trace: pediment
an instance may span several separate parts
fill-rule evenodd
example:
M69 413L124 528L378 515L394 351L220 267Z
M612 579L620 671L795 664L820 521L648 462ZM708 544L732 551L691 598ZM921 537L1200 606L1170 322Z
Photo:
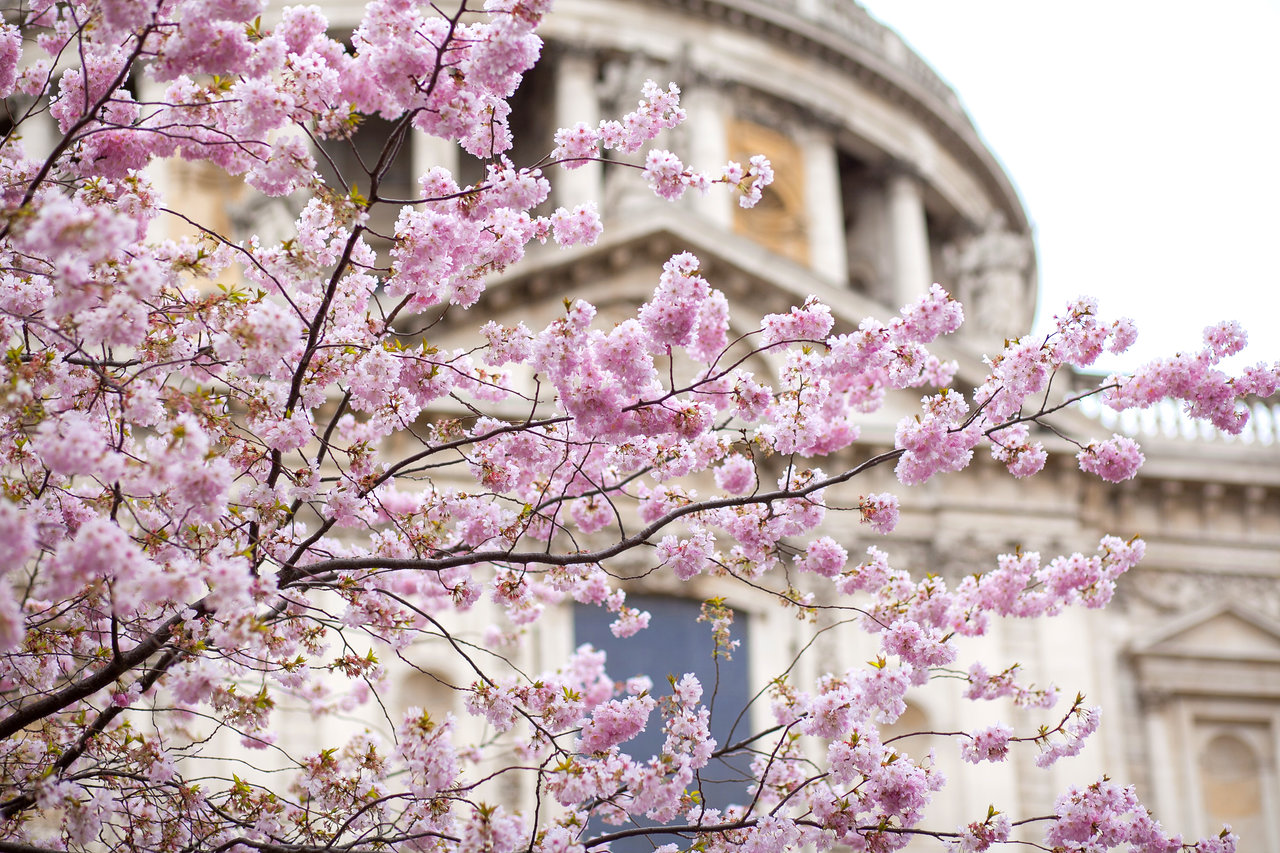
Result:
M1169 624L1134 648L1134 654L1143 657L1161 657L1268 660L1280 661L1280 623L1234 604L1224 604L1190 614Z

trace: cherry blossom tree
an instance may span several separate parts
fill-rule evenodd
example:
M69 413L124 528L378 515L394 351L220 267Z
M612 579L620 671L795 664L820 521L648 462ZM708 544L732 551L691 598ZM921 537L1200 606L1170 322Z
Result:
M816 299L730 335L730 305L687 252L673 256L635 316L608 327L582 299L542 329L473 316L490 278L521 259L529 243L593 244L602 229L593 205L543 213L554 173L609 156L666 199L690 192L733 192L749 208L773 177L763 157L703 175L649 143L684 119L677 87L647 84L627 116L558 130L541 163L511 163L510 96L538 56L546 0L488 0L482 10L375 0L345 45L314 6L267 10L261 0L23 0L0 24L0 91L8 121L0 147L0 478L0 850L329 851L413 850L578 853L642 835L660 850L896 849L923 835L953 850L982 850L1028 831L1053 850L1233 851L1230 833L1189 845L1167 835L1123 784L1105 779L1064 792L1051 815L1006 815L997 804L964 826L929 826L923 811L946 783L929 759L909 758L881 729L901 715L906 695L937 677L963 678L973 702L1004 698L1046 710L1043 729L1021 732L1002 724L948 736L966 762L998 762L1027 749L1043 767L1077 752L1100 718L1083 700L1054 709L1055 691L1032 688L1017 670L963 662L964 642L1000 620L1106 605L1118 577L1142 557L1142 541L1105 537L1092 555L1007 554L954 586L895 569L879 548L854 557L819 527L840 510L889 535L899 516L895 493L867 493L842 510L823 497L886 465L905 488L963 469L988 451L1018 478L1036 475L1047 455L1035 436L1068 406L1093 395L1117 410L1178 398L1190 415L1239 433L1248 415L1240 400L1277 391L1276 365L1229 376L1217 366L1246 343L1234 323L1208 329L1204 348L1065 394L1051 380L1132 342L1132 323L1103 321L1089 299L1067 306L1048 336L1014 339L989 359L982 384L964 390L928 345L961 326L962 307L938 286L893 317L842 329ZM828 585L841 613L880 645L876 661L803 684L783 673L752 700L736 739L717 743L708 730L712 686L685 674L661 700L646 679L607 671L604 654L585 646L548 672L523 673L503 654L569 601L612 613L614 634L643 642L648 615L626 602L635 567L691 583L704 576L802 611L813 604L790 579ZM164 160L206 163L265 197L299 200L288 239L235 239L156 190L147 168ZM382 700L389 678L424 638L453 655L469 679L444 685L460 697L459 714L396 713ZM442 167L424 172L411 199L389 196L387 170L414 133L446 139L485 163L484 177L466 185ZM902 389L922 389L922 408L898 426L894 449L850 463L861 420ZM1079 467L1112 482L1134 477L1144 457L1129 437L1080 442ZM280 739L284 707L364 721L306 750ZM380 153L345 175L332 156L369 116L390 122ZM708 768L734 757L740 769L734 805L713 809L699 793ZM719 598L703 605L721 656L734 653L733 610ZM476 330L462 348L434 344L441 317ZM643 729L664 735L656 755L628 751ZM491 604L497 622L481 636L469 612ZM39 123L57 125L50 147L37 146ZM387 209L397 216L381 233L371 214Z

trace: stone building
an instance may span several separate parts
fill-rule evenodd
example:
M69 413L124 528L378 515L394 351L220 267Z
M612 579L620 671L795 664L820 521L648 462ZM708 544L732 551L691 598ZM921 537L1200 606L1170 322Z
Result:
M620 317L650 294L663 260L677 250L697 253L705 277L729 296L741 321L818 296L847 330L866 316L886 317L937 281L961 298L970 320L937 350L960 361L959 387L981 382L981 355L1029 328L1036 308L1036 258L1027 215L1008 177L975 131L953 91L897 37L851 0L559 0L543 26L544 56L514 98L518 163L538 160L554 127L615 116L630 109L645 78L679 83L691 120L668 141L695 167L707 168L760 151L772 159L778 178L759 210L742 212L725 192L671 204L654 199L634 172L600 162L553 177L558 205L600 199L606 232L595 247L535 252L517 269L492 284L477 311L536 324L553 316L564 298L581 297ZM1080 473L1069 442L1046 434L1051 460L1041 476L1015 485L999 465L981 457L965 472L903 491L903 522L889 541L846 527L829 530L856 553L874 542L890 552L897 567L955 578L994 565L995 555L1019 547L1048 554L1093 549L1103 534L1141 535L1149 545L1144 565L1123 579L1115 602L1105 611L1074 611L1048 621L1002 623L978 647L985 660L1020 664L1038 680L1083 693L1104 708L1104 726L1085 753L1044 773L1032 766L1030 754L998 767L961 765L956 748L935 737L939 765L953 781L928 822L945 831L985 813L988 802L1016 816L1046 814L1065 785L1103 774L1132 782L1168 828L1196 838L1230 822L1249 853L1280 849L1280 411L1258 405L1249 432L1231 441L1187 426L1176 411L1162 409L1114 425L1103 412L1070 413L1059 422L1064 434L1085 439L1117 429L1139 434L1148 460L1139 480L1115 487ZM813 628L739 596L747 695L788 666ZM920 695L897 726L904 730L961 732L991 721L993 707L976 708L943 689ZM567 611L544 621L518 658L536 672L598 632L587 617ZM801 677L862 662L869 652L853 633L830 630L798 665ZM448 165L464 178L479 175L479 164L431 140L418 140L399 165L406 183L425 165ZM715 594L714 583L687 589L652 578L640 588L657 619L679 616L691 595ZM894 422L918 403L906 394L866 424L854 458L891 447ZM404 703L448 705L453 699L429 679L408 678ZM361 4L329 0L326 10L337 29L355 25ZM878 469L857 487L862 493L893 488L892 472ZM1005 707L1006 721L1031 732L1044 718ZM230 198L231 217L261 223L267 213ZM440 678L460 681L441 663Z
M818 295L848 329L868 315L884 318L936 280L960 297L970 320L943 348L961 362L960 388L980 382L981 355L1029 328L1036 306L1035 253L1027 215L1007 176L975 131L953 91L894 34L848 0L561 0L544 25L545 56L516 96L515 115L527 134L626 112L643 79L678 81L691 119L670 142L698 168L763 151L779 176L760 210L741 212L725 193L664 204L621 168L602 163L554 177L558 204L603 198L605 237L591 249L541 252L490 289L488 311L527 316L557 310L562 296L580 296L619 312L642 301L652 287L661 263L672 251L695 251L709 280L737 302L744 321ZM1136 783L1146 802L1170 829L1195 838L1229 822L1241 836L1242 852L1280 848L1280 417L1259 404L1248 433L1233 441L1189 427L1172 408L1114 423L1099 410L1063 420L1064 433L1084 439L1116 429L1139 435L1148 459L1139 480L1115 487L1081 474L1068 443L1045 435L1052 459L1042 476L1016 485L998 465L982 458L963 474L903 491L903 522L884 546L900 567L956 578L992 565L995 555L1019 546L1048 554L1092 549L1104 533L1143 536L1149 556L1122 584L1111 607L1028 623L1006 622L985 641L981 653L992 661L1019 662L1038 679L1084 694L1104 707L1104 725L1087 752L1044 773L1027 756L1000 767L962 765L954 748L937 743L940 766L953 781L929 823L946 830L996 804L1016 815L1044 814L1066 784L1107 775ZM758 686L783 669L810 632L789 617L738 600L745 614L751 685ZM938 731L970 730L992 714L943 692L923 694L898 727ZM859 457L891 446L893 423L917 403L914 397L891 402L852 452ZM531 655L564 653L591 627L568 618L545 626ZM832 630L818 640L824 669L865 661L855 638ZM832 531L856 553L872 540L847 528ZM1006 721L1033 732L1040 718L1010 711ZM881 470L860 491L895 485ZM658 582L656 595L678 592ZM449 152L418 151L438 160Z

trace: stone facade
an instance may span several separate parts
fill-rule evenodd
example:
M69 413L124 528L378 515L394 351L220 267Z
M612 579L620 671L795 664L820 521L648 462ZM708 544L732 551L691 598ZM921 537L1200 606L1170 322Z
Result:
M588 120L625 111L645 77L679 82L691 119L672 142L698 168L759 151L773 159L779 182L759 212L738 214L730 197L714 194L673 206L650 198L634 177L609 164L567 174L557 185L560 203L603 197L606 235L593 249L540 253L490 288L486 311L531 320L578 295L620 313L648 295L663 258L687 248L700 256L706 277L738 303L742 320L819 296L847 329L869 314L882 318L938 280L962 298L971 316L961 333L943 347L963 364L958 385L977 384L981 354L1029 327L1035 308L1035 256L1027 216L1006 175L976 134L953 92L891 32L846 0L561 0L542 31L549 44L536 74L549 76L557 122ZM904 492L903 523L886 543L896 566L956 578L992 565L996 554L1018 547L1050 553L1092 549L1102 534L1140 535L1148 542L1148 559L1122 585L1112 607L1030 623L1004 623L982 642L981 653L993 662L1020 663L1040 681L1083 693L1104 707L1104 726L1087 752L1044 774L1023 758L999 767L961 765L955 746L935 737L939 764L954 783L931 817L938 829L950 829L994 803L1016 815L1045 814L1064 785L1108 775L1132 781L1166 825L1193 837L1229 821L1242 836L1242 852L1280 847L1280 435L1276 410L1259 406L1250 433L1232 442L1191 429L1169 410L1114 425L1097 411L1063 420L1066 435L1086 439L1115 429L1140 434L1148 460L1141 480L1116 488L1080 474L1069 443L1050 435L1051 463L1038 479L1016 484L994 464L980 459L965 473ZM734 603L748 615L751 677L760 685L786 667L813 628L740 597ZM941 689L922 695L899 726L943 732L973 728L994 714L1032 731L1043 719L1014 709L976 708ZM833 629L820 636L818 654L801 658L800 677L867 659L856 632ZM548 620L525 653L536 670L573 647L573 620ZM917 401L904 397L867 425L850 458L864 458L891 446L893 423ZM873 540L847 528L830 529L856 553ZM650 580L649 592L701 596L715 585L690 590ZM893 487L889 471L872 471L861 492Z
M1007 176L977 134L951 89L897 37L851 0L559 0L544 26L545 56L515 98L514 121L536 145L516 157L535 161L552 128L630 110L645 78L678 81L691 119L669 142L695 167L706 168L759 151L771 157L779 177L759 211L742 214L728 193L662 203L619 164L601 163L555 176L556 203L601 199L606 235L591 249L535 251L518 269L491 284L476 312L534 327L556 315L564 298L582 297L620 318L650 294L663 260L675 251L694 251L708 280L735 301L740 322L819 296L847 330L869 315L884 318L937 280L962 298L971 315L963 330L937 350L960 361L959 387L980 383L981 354L1029 327L1035 308L1035 257L1028 218ZM1280 412L1260 406L1249 434L1232 441L1195 432L1167 411L1113 425L1142 435L1147 461L1141 480L1115 488L1079 473L1068 441L1045 434L1051 464L1039 477L1016 485L997 464L980 458L967 472L903 491L903 520L892 539L879 541L835 518L829 531L856 554L871 543L889 549L895 566L952 579L992 566L996 555L1017 547L1046 553L1093 549L1102 534L1141 535L1149 545L1144 566L1125 578L1112 607L1029 623L1001 623L975 650L991 663L1020 663L1038 680L1083 693L1104 707L1104 726L1085 753L1042 773L1025 757L997 767L961 765L955 745L938 736L907 742L907 751L933 746L951 784L929 822L943 831L984 814L988 802L1017 816L1045 814L1066 784L1107 775L1136 782L1146 802L1171 829L1198 837L1229 821L1249 853L1280 847ZM813 634L813 627L737 591L754 689L787 668ZM975 707L942 685L917 698L899 728L940 732L971 730L996 716L1032 732L1044 718L1011 708ZM394 702L448 708L467 677L424 648L418 673L405 674ZM568 610L545 618L512 657L527 672L548 668L576 645L575 620ZM798 678L863 662L875 651L856 630L833 627L799 660ZM892 446L893 425L918 402L908 394L872 418L848 459L864 459ZM464 177L479 167L445 146L419 139L402 169L447 165ZM260 231L277 214L233 197L226 201L231 228ZM708 596L722 592L713 579L683 585L653 577L640 587L651 595ZM1065 434L1086 439L1114 428L1100 413L1072 413L1062 421ZM325 9L338 29L355 24L362 4L328 0ZM201 175L178 166L158 179L173 193L199 184ZM891 489L892 472L876 468L853 494ZM440 346L475 323L463 316L456 330L439 324ZM304 737L326 737L323 727L302 727Z

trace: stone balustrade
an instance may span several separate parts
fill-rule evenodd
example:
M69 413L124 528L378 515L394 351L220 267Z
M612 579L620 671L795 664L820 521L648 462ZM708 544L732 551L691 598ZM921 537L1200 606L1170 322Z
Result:
M1117 413L1099 402L1095 397L1081 402L1081 411L1105 427L1130 436L1195 441L1237 442L1265 446L1280 444L1280 404L1269 404L1258 400L1249 406L1250 418L1240 435L1232 435L1218 430L1208 423L1191 419L1177 401L1166 400L1145 410Z

